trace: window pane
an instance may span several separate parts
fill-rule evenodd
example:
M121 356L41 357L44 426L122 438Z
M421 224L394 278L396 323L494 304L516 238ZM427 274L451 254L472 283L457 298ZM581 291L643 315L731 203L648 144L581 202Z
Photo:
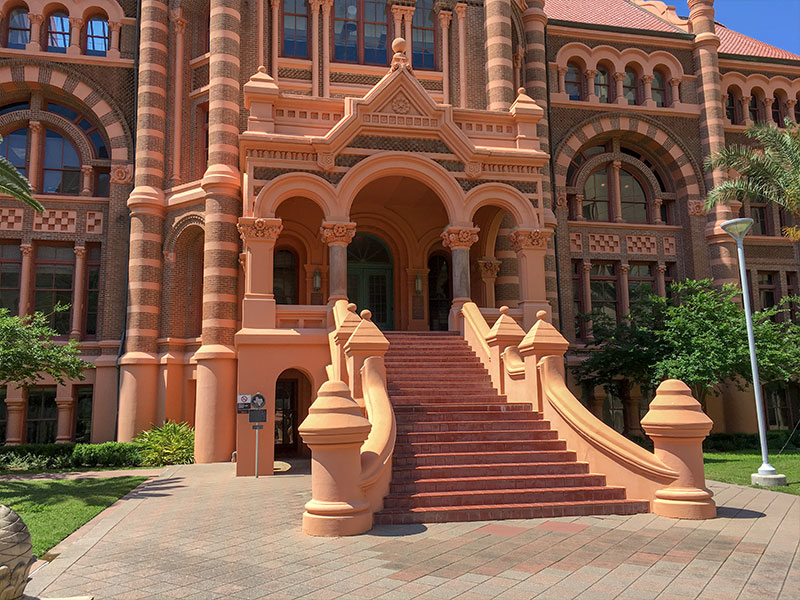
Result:
M584 218L588 220L603 221L609 221L609 207L607 177L607 170L603 168L592 174L588 179L584 189L584 200L582 209Z
M99 18L92 18L87 25L87 54L98 56L105 56L109 48L109 40L108 23L105 19Z
M620 171L620 185L622 205L622 216L625 221L636 223L645 223L648 221L647 216L647 199L644 191L641 185L635 177L630 173L624 169Z
M9 19L8 47L16 49L24 49L30 40L30 24L27 9L17 8L11 12Z
M27 151L27 139L28 137L26 129L18 129L5 136L0 144L0 156L4 157L14 166L24 174Z
M70 26L68 16L63 13L55 13L48 18L47 51L54 52L64 53L70 42Z
M581 100L581 86L580 79L581 77L580 70L576 65L570 64L568 67L565 77L565 88L570 100Z

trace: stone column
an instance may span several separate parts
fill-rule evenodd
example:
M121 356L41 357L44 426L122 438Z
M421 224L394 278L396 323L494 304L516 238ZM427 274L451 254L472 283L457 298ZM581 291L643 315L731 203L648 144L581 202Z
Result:
M566 84L565 80L566 74L568 70L566 67L557 67L557 75L558 83L557 81L558 88L558 92L562 94L566 94Z
M122 26L122 22L109 22L108 24L110 32L109 49L107 53L107 56L112 59L120 59L120 31Z
M162 247L164 204L165 151L164 134L166 130L168 78L165 67L168 63L168 4L166 0L142 0L141 7L138 88L149 92L140 94L137 116L136 155L134 188L127 201L130 212L128 314L125 355L121 356L118 428L118 441L130 441L140 432L151 427L157 417L156 405L158 365L156 340L158 336L163 262Z
M680 86L681 80L677 78L673 78L668 81L671 87L671 107L675 108L681 104L680 95Z
M43 146L42 141L43 128L40 121L36 120L30 120L28 124L31 138L29 157L29 167L28 172L32 177L30 183L34 193L40 192L41 188L40 184L41 180L40 174L41 152Z
M311 12L311 31L312 35L311 52L312 65L311 69L312 81L312 86L311 95L314 96L320 95L320 87L319 76L320 72L319 63L320 46L319 33L319 18L320 14L321 0L309 0L308 4Z
M277 84L278 78L279 37L280 17L279 13L281 4L281 0L270 0L271 12L270 30L271 52L271 75Z
M325 97L330 97L330 41L331 20L330 17L331 9L333 6L333 0L322 0L323 31L322 46L323 55L322 62L323 71L322 94Z
M591 262L584 260L582 263L581 276L581 288L583 311L586 314L591 313L592 309L591 284L591 270L592 266ZM584 325L586 338L590 338L592 336L591 329L591 320L586 319Z
M611 180L609 185L610 189L612 214L611 217L615 222L623 222L624 220L622 213L622 197L620 176L620 172L622 164L621 161L613 161L611 164L611 172L610 170Z
M741 104L742 116L742 121L744 125L748 127L754 123L750 117L749 107L752 97L750 96L740 96L739 100Z
M449 31L452 18L452 11L444 10L439 9L437 14L441 35L442 60L441 64L443 81L443 104L451 104L450 93L449 41Z
M482 281L484 285L485 295L485 303L488 308L495 308L496 303L495 296L495 283L501 265L501 261L493 258L484 258L477 261Z
M774 102L774 97L770 97L768 96L763 99L764 122L771 122L769 121L775 122L772 116L772 106Z
M323 222L319 232L323 242L329 246L329 285L328 304L332 305L336 300L347 299L347 247L355 235L356 231L356 224L351 222Z
M184 36L186 19L182 18L180 10L173 12L170 18L173 24L175 35L175 44L173 98L172 158L172 172L169 183L173 186L179 185L181 181L181 163L183 112L183 97L184 87L183 83L184 67Z
M59 384L57 387L56 397L57 413L57 426L56 443L67 443L72 441L74 432L74 417L75 403L74 388L71 382L67 381L63 385Z
M403 14L404 34L406 41L406 55L413 69L413 33L412 29L413 21L413 15L415 11L415 6L400 6Z
M513 87L513 60L512 55L511 0L485 0L484 4L485 10L486 49L487 61L487 110L507 110L513 102L515 97L515 91Z
M449 226L441 235L444 247L451 250L452 277L453 291L453 309L459 308L466 302L470 301L471 292L469 255L471 246L478 241L478 228L468 227Z
M789 98L786 103L787 111L787 115L793 122L797 122L795 110L798 100Z
M20 291L18 314L22 316L29 314L29 309L31 293L31 285L33 278L33 246L29 243L23 243L20 247L22 258L21 266Z
M665 224L661 217L661 210L663 203L663 198L655 197L653 200L653 219L655 224Z
M40 41L41 39L41 25L44 20L44 16L41 14L28 13L28 17L30 24L30 38L25 50L29 51L38 52L42 50Z
M86 164L81 166L81 181L82 179L80 195L83 196L91 196L92 194L94 175L94 169L92 165Z
M238 230L244 243L245 259L245 287L242 312L242 328L266 329L275 327L275 306L273 282L274 248L283 227L281 219L251 218L239 218Z
M70 43L67 49L67 55L81 55L81 49L80 45L81 29L84 22L83 18L71 17L69 18L70 28L70 36L69 34Z
M393 21L394 31L393 29L394 38L403 37L404 35L402 28L402 16L403 18L402 6L398 4L394 4L391 6L391 10Z
M656 292L659 296L666 297L666 286L665 275L667 267L663 264L658 264L656 271Z
M72 299L72 319L70 335L71 339L80 339L82 336L82 327L85 308L86 270L86 250L85 246L74 246L74 253L76 257L75 268L75 274Z
M644 105L648 107L655 107L655 102L652 97L652 82L654 81L654 77L651 75L643 75L641 79L643 83L644 91Z
M466 58L466 14L467 4L459 1L454 7L458 22L458 40L459 62L459 100L458 105L463 108L467 108L467 81Z
M587 101L594 103L599 103L599 101L595 91L595 78L598 72L596 69L590 69L585 71L585 76L587 95Z
M616 104L621 105L627 105L628 102L624 95L624 80L626 75L624 71L622 72L615 72L613 75L616 87L615 90L615 100Z
M621 312L623 316L627 317L630 313L629 279L629 273L630 265L627 263L621 263L620 268L620 272L619 283L620 291L619 295Z
M208 166L201 183L205 196L205 236L204 241L202 345L195 354L197 361L197 390L195 428L195 461L199 463L229 461L235 446L235 405L231 400L236 392L236 353L234 349L234 335L238 325L238 270L239 238L237 230L238 215L241 209L241 179L238 167L239 117L240 88L239 83L240 26L241 14L240 0L211 0L210 17L209 106L209 143Z
M523 312L523 329L528 330L533 326L537 319L537 313L544 310L549 319L552 310L547 298L545 280L545 260L548 242L551 233L549 230L516 228L508 237L512 248L517 255L519 280L520 284L520 299L519 306Z
M6 388L7 392L5 401L7 413L6 432L6 437L5 441L6 445L18 445L24 442L25 438L25 416L27 411L28 393L27 388L17 386L13 384L8 384Z

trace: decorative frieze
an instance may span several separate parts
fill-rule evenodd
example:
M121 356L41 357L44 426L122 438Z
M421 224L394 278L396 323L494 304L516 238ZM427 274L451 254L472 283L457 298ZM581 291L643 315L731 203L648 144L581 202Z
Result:
M653 255L657 254L657 239L655 236L643 235L628 235L626 238L626 246L628 254L638 254Z
M35 213L33 227L34 231L41 232L71 233L76 233L77 212L69 210L46 210L42 213Z
M102 234L103 230L103 213L100 211L87 211L86 216L86 223L85 232L88 234Z
M571 232L569 237L570 247L570 251L573 253L579 253L583 251L583 238L581 232Z
M509 241L514 252L519 252L526 249L546 249L549 237L549 232L544 230L521 230L519 229L511 232L508 236Z
M21 231L23 227L24 208L0 208L0 230L5 231Z
M674 256L676 255L676 239L673 237L663 237L663 247L665 255Z
M589 251L595 253L610 253L612 254L620 252L620 240L618 235L595 233L589 233Z

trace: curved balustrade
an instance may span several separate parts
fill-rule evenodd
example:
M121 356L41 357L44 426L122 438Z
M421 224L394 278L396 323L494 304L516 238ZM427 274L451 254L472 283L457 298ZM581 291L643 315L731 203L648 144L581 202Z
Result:
M374 513L383 507L383 499L389 492L392 470L392 460L396 439L396 426L395 415L388 395L384 359L380 356L374 356L366 359L362 368L362 385L367 417L372 426L368 437L361 448L361 487L370 504L370 508Z

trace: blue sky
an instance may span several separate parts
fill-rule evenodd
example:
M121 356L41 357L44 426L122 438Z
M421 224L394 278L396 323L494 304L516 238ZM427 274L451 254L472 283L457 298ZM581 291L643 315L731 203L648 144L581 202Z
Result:
M800 0L715 0L716 20L729 28L796 54L800 54ZM689 12L686 0L666 1L676 6L679 15L688 16Z

